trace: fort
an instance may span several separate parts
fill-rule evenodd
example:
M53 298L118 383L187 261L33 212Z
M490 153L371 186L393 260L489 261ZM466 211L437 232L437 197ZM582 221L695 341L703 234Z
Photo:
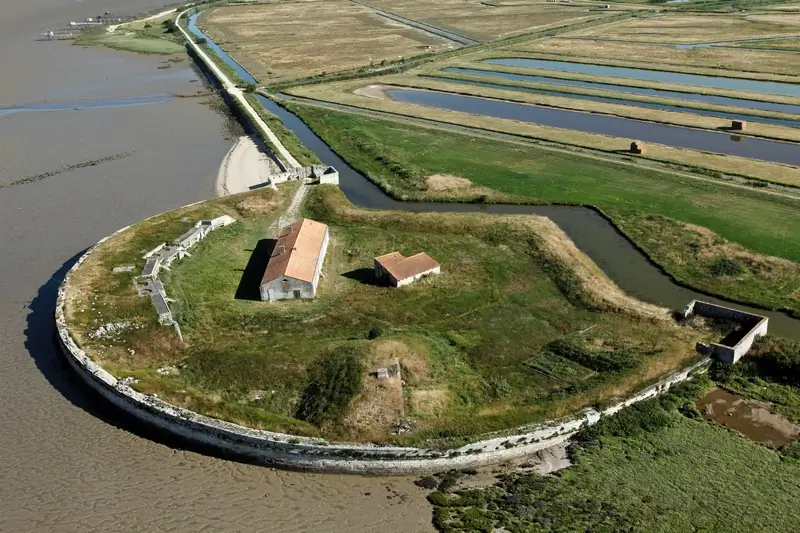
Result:
M732 364L738 362L750 349L757 338L767 334L769 320L767 317L753 314L720 305L696 300L692 300L683 311L683 318L688 319L695 316L726 320L732 322L737 325L720 343L698 343L697 350L701 353L714 357L721 361Z

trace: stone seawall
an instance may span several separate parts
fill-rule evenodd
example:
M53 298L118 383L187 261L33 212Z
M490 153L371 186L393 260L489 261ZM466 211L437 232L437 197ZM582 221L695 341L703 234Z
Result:
M139 420L166 432L215 449L264 464L319 471L368 474L387 474L404 475L475 467L525 456L563 442L584 425L596 423L601 417L615 413L624 407L659 394L674 384L687 379L693 371L702 367L704 360L690 368L670 375L639 393L600 412L589 409L578 416L513 430L458 448L443 451L408 447L330 443L324 440L253 429L201 415L167 403L153 396L138 392L97 365L80 347L71 335L65 312L66 299L71 275L108 236L84 254L70 270L59 288L55 316L60 345L69 364L86 384L111 403ZM127 226L113 235L126 231Z

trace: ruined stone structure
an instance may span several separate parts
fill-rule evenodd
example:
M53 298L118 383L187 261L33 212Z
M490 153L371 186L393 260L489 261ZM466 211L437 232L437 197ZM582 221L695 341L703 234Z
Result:
M146 261L140 276L134 279L139 296L150 296L152 300L159 318L159 322L164 325L173 325L180 336L180 332L177 324L174 320L168 302L170 301L162 284L158 279L160 269L168 269L172 262L189 255L188 250L214 230L234 223L235 219L227 215L224 215L211 220L201 220L169 245L163 242L144 256Z
M284 172L271 175L268 182L250 188L257 188L269 185L274 185L290 181L306 181L317 182L321 184L328 184L339 185L339 173L334 167L323 165L315 165L315 166L291 168Z
M713 343L709 345L698 343L697 348L699 352L704 353L721 361L733 364L747 353L756 339L761 336L766 335L768 328L768 318L763 316L749 313L707 302L693 300L683 311L684 318L695 316L724 319L739 323L741 327L733 334L728 336L723 343Z
M733 130L744 131L746 128L746 122L742 120L733 120L731 124L731 128L729 129Z
M427 275L439 274L441 270L438 262L437 262L426 253L422 252L409 257L405 257L398 252L393 252L380 256L374 259L374 270L376 278L383 280L395 287L407 285Z
M272 302L285 299L310 299L315 297L329 240L329 230L327 225L308 219L303 219L281 229L279 235L260 285L261 300Z
M630 152L636 154L644 154L645 152L645 147L643 143L636 141L630 143Z

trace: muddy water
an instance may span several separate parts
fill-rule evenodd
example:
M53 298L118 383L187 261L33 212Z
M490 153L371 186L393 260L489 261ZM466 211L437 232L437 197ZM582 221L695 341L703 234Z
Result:
M605 103L619 104L636 107L711 116L732 120L740 120L744 118L751 122L772 124L793 127L800 127L800 121L757 116L743 113L730 113L708 110L700 110L681 106L638 101L618 98L563 92L552 90L530 88L454 78L444 78L436 76L424 76L434 80L445 80L451 83L455 83L538 94Z
M447 67L442 72L451 72L521 81L533 82L576 87L599 89L630 94L679 99L706 103L793 114L800 114L800 106L796 105L767 102L737 98L644 88L567 79L510 73L498 71L452 67Z
M203 455L182 448L179 442L163 442L89 394L64 364L54 344L53 312L58 282L80 253L100 238L133 221L194 201L211 197L219 163L233 142L224 138L224 118L195 99L181 98L147 105L44 112L20 112L0 117L0 186L31 178L22 184L0 188L0 399L0 531L12 533L31 531L258 531L405 532L430 531L430 508L409 480L310 475L276 471ZM0 31L1 107L16 107L53 102L115 100L194 91L199 87L187 61L160 71L158 58L98 49L83 50L66 42L36 42L39 32L106 11L125 13L162 7L163 0L30 0L3 3ZM120 155L94 166L79 164Z
M800 96L800 84L773 82L678 73L673 72L570 62L519 58L487 59L484 63L506 66L543 69L592 75L600 75L668 83L675 83L768 94L774 94L786 96Z
M696 403L706 420L710 420L729 428L737 431L751 440L777 448L790 443L800 437L800 426L792 423L782 416L772 412L771 405L766 402L751 399L716 388Z
M389 97L397 101L497 118L508 119L585 132L656 143L668 146L749 158L791 165L800 165L800 147L793 143L773 141L752 138L736 137L727 134L627 119L619 117L591 114L578 111L555 109L477 97L473 97L427 90L405 89L391 89L385 91Z

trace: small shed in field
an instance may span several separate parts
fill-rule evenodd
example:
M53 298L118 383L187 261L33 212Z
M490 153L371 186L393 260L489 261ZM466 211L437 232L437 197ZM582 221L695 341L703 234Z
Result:
M274 301L285 299L310 299L315 297L318 284L329 240L329 231L327 225L308 219L303 219L293 224L282 228L270 258L260 285L261 300Z
M426 253L422 252L405 258L400 252L393 252L380 256L374 259L374 268L375 276L379 279L387 281L390 285L398 287L410 284L424 276L440 273L440 265Z

